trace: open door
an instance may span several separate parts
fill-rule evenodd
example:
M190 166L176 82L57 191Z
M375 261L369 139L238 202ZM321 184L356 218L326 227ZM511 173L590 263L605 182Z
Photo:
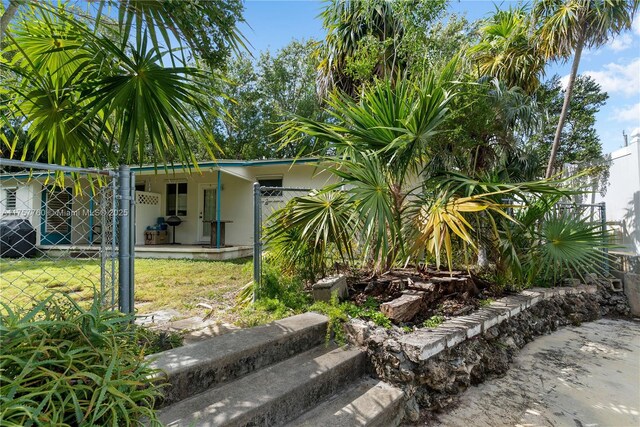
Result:
M71 244L72 194L72 188L65 188L47 187L42 193L41 244L45 245L66 244Z

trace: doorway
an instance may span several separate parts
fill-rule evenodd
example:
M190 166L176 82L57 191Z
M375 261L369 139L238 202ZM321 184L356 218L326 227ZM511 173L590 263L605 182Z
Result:
M199 201L198 230L199 241L209 243L211 239L211 228L212 226L211 221L216 221L217 186L214 184L200 184L198 193L199 195L198 199Z

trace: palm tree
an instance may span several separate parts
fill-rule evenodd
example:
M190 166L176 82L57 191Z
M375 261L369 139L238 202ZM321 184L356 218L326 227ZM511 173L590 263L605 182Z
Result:
M210 26L202 32L187 28L185 18L187 12L166 2L125 1L121 2L100 1L91 15L72 7L55 7L46 2L24 2L6 33L0 65L3 81L0 97L0 125L26 129L28 138L22 156L31 155L36 160L44 155L49 162L77 166L101 166L148 161L171 161L171 152L183 163L195 163L195 158L190 141L202 141L212 157L215 146L206 125L207 114L219 115L221 110L204 100L199 84L214 78L214 72L188 63L185 51L209 53L206 62L213 67L216 56L239 46L242 37L228 20L227 27L208 40L206 32L213 33L215 19L233 13L225 9L227 3L204 2L202 13L208 12ZM117 21L102 14L103 7L117 5L120 9ZM3 137L3 143L11 147L11 155L16 157L16 142ZM215 39L221 45L213 47ZM172 28L172 37L166 28Z
M403 30L402 25L394 15L392 2L377 0L358 1L354 0L331 0L321 14L323 25L327 30L326 38L316 53L320 60L318 68L318 89L322 97L326 96L334 87L354 97L358 89L357 79L345 71L348 59L354 56L363 43L380 43L382 47L381 58L375 58L373 74L379 77L392 75L396 66L397 52L393 47L394 42L402 36Z
M537 37L540 48L547 59L566 60L573 55L573 60L562 109L556 130L549 160L546 171L546 177L550 178L553 173L562 130L565 123L582 52L584 48L590 49L600 47L622 31L631 27L632 20L640 4L640 0L538 0L535 4L533 10L534 19L539 23Z
M529 15L524 7L505 10L498 10L486 23L480 30L482 39L478 44L470 49L473 59L477 66L480 76L488 76L497 78L510 88L519 87L529 94L533 93L540 84L539 76L544 73L545 60L540 54L530 35L530 28Z
M331 117L326 123L298 116L284 124L281 129L283 144L290 144L311 136L319 144L324 144L320 151L333 153L332 161L339 165L332 171L348 189L349 197L347 201L357 218L358 229L363 231L363 252L372 263L375 271L381 271L393 264L399 256L406 254L403 236L403 220L407 198L416 184L412 179L420 175L431 154L431 143L448 113L448 106L453 96L451 83L457 62L452 61L438 78L432 73L417 82L404 79L393 82L386 80L364 92L358 101L347 95L335 92L328 97L326 113ZM312 237L303 235L301 240L310 241ZM316 203L316 208L321 209L323 203ZM320 212L308 217L321 217Z

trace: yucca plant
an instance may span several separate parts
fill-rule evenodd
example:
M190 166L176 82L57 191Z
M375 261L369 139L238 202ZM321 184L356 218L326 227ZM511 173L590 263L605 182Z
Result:
M112 425L125 426L149 424L160 425L153 409L155 400L161 396L160 384L150 384L157 372L144 357L144 349L138 346L136 331L131 318L117 312L103 311L97 298L89 309L84 309L65 294L49 296L31 309L18 312L5 305L0 316L0 424L4 426L31 426Z
M465 197L461 197L446 191L439 194L429 202L419 207L414 218L414 227L412 235L414 243L411 253L416 254L423 248L434 255L437 269L441 264L441 255L443 245L449 269L453 268L452 258L453 254L453 239L458 238L464 244L476 251L478 250L474 230L471 222L475 222L470 216L477 216L481 213L488 213L483 217L490 223L493 234L497 236L498 232L495 220L491 214L499 215L510 221L515 221L510 215L506 213L506 209L512 206L492 200L492 196L507 194L506 191L501 191L476 195Z
M333 170L334 174L341 178L339 186L346 185L344 192L352 206L354 219L353 224L353 232L359 232L360 252L364 258L365 262L370 261L374 270L378 271L388 268L396 259L400 255L405 255L405 243L401 232L406 206L406 198L410 191L395 180L391 172L382 162L379 156L374 152L368 151L356 156L353 160L345 160L340 163L340 167Z
M551 181L547 180L516 183L481 181L456 173L448 173L435 176L424 184L423 195L412 200L409 210L414 226L407 228L409 238L415 242L411 252L414 257L424 249L435 256L437 266L441 264L441 256L443 246L450 269L451 268L453 240L457 239L476 252L480 243L489 245L489 251L497 256L496 265L503 261L518 267L521 253L514 247L515 243L509 237L514 238L517 233L530 235L530 228L537 218L532 215L540 210L528 209L531 218L518 216L518 212L532 204L540 209L545 205L535 202L540 199L556 201L575 193L574 190L561 187L562 181ZM550 209L552 203L545 206ZM501 254L507 259L501 260ZM541 215L547 211L542 209Z

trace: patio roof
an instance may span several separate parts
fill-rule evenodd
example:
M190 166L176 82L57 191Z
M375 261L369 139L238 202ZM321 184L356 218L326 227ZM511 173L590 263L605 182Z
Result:
M233 168L254 167L277 165L286 165L303 164L318 163L322 160L319 158L300 158L296 159L288 158L283 159L269 159L247 160L240 160L220 159L213 161L204 161L198 163L198 169L221 169L227 172L242 178L236 173L232 173L229 169ZM138 173L173 172L195 171L195 165L169 164L159 164L157 165L151 165L131 166L131 171ZM0 174L0 180L30 178L51 174L50 172L44 171L37 171L33 172L5 173Z

